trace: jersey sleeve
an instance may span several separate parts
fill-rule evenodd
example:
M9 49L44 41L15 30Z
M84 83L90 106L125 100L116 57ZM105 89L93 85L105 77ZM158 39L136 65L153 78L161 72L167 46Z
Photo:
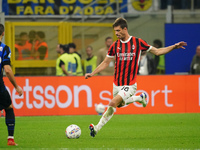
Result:
M145 41L139 38L140 44L140 49L143 51L148 51L146 52L151 51L149 50L153 47L150 45Z
M115 41L110 47L107 54L107 57L113 58L115 55Z
M10 65L11 49L10 51L10 48L7 46L5 46L3 50L3 58L2 62L3 66L6 65Z

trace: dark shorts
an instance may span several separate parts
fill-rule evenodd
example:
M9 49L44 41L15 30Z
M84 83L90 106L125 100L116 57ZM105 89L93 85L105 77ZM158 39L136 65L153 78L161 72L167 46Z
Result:
M12 102L11 103L11 98L7 90L6 90L2 92L1 90L0 95L0 110L4 109L10 106Z

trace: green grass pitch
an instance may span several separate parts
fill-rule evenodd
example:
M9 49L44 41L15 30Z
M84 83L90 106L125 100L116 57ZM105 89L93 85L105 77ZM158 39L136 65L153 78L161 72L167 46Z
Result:
M152 149L200 149L200 114L196 113L192 114L154 114L132 115L114 115L111 119L94 138L90 137L88 128L90 123L96 124L99 120L101 116L97 115L66 116L50 116L28 117L16 117L15 136L15 140L19 145L16 147L11 147L7 146L7 132L4 118L0 117L0 149L32 149L30 150L38 149L42 149L46 150L51 149L61 149L65 150L76 149L92 150L93 149L119 150ZM82 133L80 139L68 139L65 134L65 128L71 124L77 124L81 129Z

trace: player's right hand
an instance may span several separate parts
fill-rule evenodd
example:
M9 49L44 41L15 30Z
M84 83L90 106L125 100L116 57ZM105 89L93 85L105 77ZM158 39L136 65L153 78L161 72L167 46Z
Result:
M20 97L23 93L23 89L22 91L21 87L18 86L16 89L16 90Z
M87 78L92 77L92 74L90 73L86 73L85 75L85 79L89 79Z

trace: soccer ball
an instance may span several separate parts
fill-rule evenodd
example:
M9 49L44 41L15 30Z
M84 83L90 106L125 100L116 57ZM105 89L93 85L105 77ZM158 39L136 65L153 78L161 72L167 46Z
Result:
M104 105L100 103L101 104L97 104L95 108L96 112L99 114L100 114L104 113L105 109L105 106Z
M81 133L81 128L78 126L74 124L72 124L67 127L65 132L67 137L70 139L76 139L80 137Z

